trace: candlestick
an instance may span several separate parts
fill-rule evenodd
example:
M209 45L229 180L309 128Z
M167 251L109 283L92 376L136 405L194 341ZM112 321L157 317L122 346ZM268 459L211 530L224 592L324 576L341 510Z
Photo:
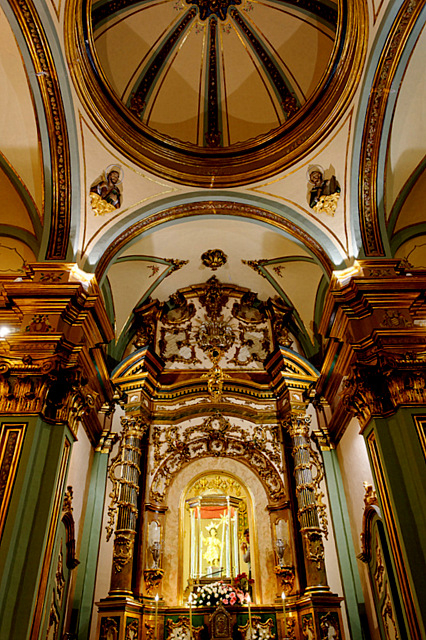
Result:
M157 640L157 630L158 612L158 601L159 599L158 592L155 597L155 625L154 640Z
M190 640L192 640L193 635L192 626L192 594L191 592L188 599L189 605L189 622L190 636Z
M287 631L286 616L285 595L284 590L281 595L282 599L283 607L283 637L286 638L287 636Z
M249 594L247 594L246 599L248 604L248 608L249 628L249 637L251 640L252 634L252 627L251 608L251 599Z

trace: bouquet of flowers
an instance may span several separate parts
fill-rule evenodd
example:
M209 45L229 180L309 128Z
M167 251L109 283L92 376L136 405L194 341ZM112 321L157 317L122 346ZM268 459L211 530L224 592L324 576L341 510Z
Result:
M246 573L245 572L240 574L239 574L235 577L234 582L234 586L244 592L248 592L249 590L249 586L254 583L253 579L248 577Z
M245 601L245 594L240 589L220 581L205 585L198 590L193 596L193 602L194 606L216 606L221 602L225 605L243 604Z

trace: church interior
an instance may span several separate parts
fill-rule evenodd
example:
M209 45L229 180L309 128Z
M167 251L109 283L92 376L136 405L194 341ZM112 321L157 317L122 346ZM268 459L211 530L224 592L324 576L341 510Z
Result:
M0 184L5 197L0 217L0 640L421 640L426 638L426 210L426 3L422 0L0 0Z

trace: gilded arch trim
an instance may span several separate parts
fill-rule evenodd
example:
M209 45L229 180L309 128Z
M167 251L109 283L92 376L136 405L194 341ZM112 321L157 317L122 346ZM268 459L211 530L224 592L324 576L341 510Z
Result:
M382 237L378 212L379 205L378 192L378 167L382 144L382 139L385 132L385 120L389 102L389 97L398 69L402 55L417 19L424 8L424 2L420 0L405 0L392 26L379 60L369 94L362 140L359 182L359 215L362 239L365 255L369 257L377 257L385 255L385 249Z

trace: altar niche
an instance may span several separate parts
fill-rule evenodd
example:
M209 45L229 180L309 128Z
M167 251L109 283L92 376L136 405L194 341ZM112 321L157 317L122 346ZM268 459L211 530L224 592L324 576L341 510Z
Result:
M239 506L241 501L238 497L218 495L209 495L186 499L186 503L189 511L190 525L190 580L192 584L199 584L218 580L231 581L239 572L240 565L239 561L238 520Z
M204 494L193 495L198 487L194 486L186 493L192 497L187 497L184 502L183 517L184 544L183 555L183 590L187 593L198 586L218 581L230 583L241 573L250 574L250 562L247 551L248 518L246 496L242 494L240 485L236 481L222 477L221 482L222 488L229 483L239 495L231 495L227 492L221 493L212 493L211 489ZM215 476L216 491L219 476ZM211 476L209 484L213 484Z

